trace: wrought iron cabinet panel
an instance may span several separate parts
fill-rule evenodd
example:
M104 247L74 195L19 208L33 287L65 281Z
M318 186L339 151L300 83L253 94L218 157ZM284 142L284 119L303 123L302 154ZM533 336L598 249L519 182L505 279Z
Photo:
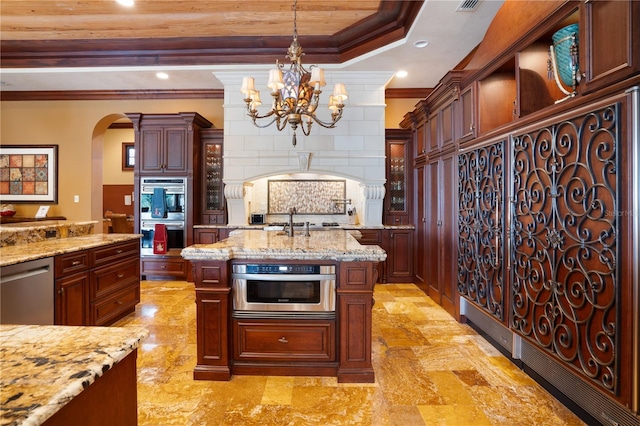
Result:
M573 111L540 124L515 132L512 138L513 146L512 267L510 328L530 344L556 360L575 375L602 393L629 407L633 379L630 374L632 362L633 327L629 321L633 311L633 267L639 267L631 256L633 199L639 196L633 193L631 138L627 138L629 106L626 95L582 109L580 113Z
M505 174L505 148L508 142L503 138L484 146L460 152L458 156L458 290L460 294L490 316L506 325L507 316L504 271L504 254Z

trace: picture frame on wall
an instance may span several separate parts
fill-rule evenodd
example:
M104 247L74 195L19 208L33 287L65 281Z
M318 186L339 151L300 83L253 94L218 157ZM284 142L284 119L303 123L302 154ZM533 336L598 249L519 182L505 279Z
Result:
M56 204L58 195L58 145L0 145L0 202L5 203L49 203Z
M133 142L122 142L122 170L125 171L129 170L133 171L135 163L135 147Z

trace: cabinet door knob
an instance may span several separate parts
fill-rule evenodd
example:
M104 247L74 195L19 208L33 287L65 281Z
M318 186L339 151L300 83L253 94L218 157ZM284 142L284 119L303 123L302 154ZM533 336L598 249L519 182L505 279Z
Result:
M277 340L281 343L288 343L288 339L287 341L286 337L282 336L284 337L282 337Z

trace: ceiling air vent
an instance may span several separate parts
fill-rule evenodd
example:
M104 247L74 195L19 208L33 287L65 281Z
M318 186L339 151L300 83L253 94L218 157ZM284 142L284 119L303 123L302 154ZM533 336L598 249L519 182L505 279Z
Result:
M462 2L457 6L456 11L466 12L470 12L475 10L478 6L481 1L482 0L462 0Z

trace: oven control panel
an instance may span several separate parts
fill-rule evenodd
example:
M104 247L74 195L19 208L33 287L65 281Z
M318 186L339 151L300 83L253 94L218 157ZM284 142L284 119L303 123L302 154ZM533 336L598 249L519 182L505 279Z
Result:
M234 266L234 272L248 273L253 274L320 274L320 265L285 265L263 264L248 264L246 265L234 265L237 266L245 266L244 271L236 271Z

